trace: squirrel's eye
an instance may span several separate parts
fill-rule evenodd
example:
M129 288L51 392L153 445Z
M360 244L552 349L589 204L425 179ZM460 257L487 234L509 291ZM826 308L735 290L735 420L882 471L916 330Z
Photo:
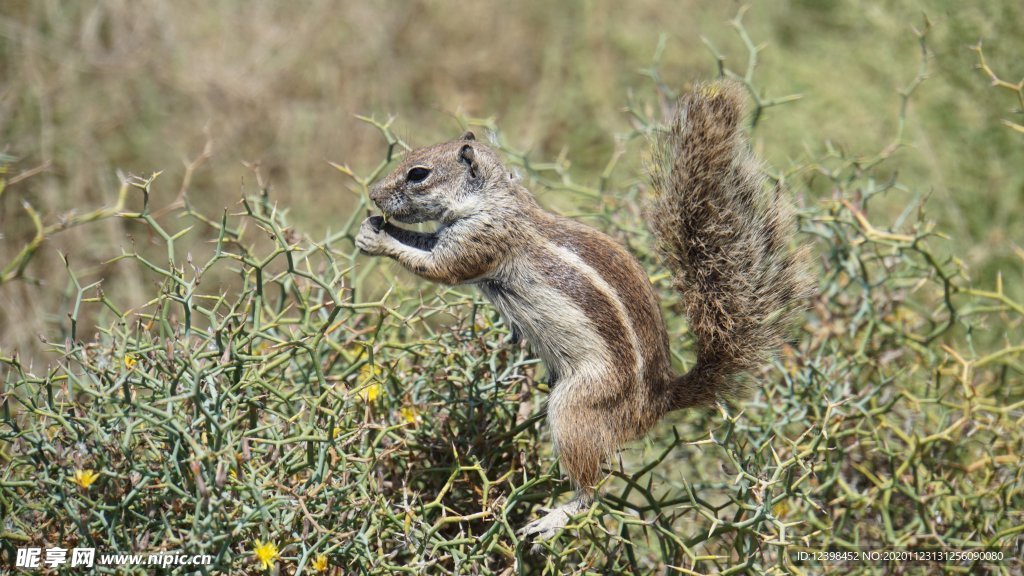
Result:
M418 183L423 181L430 175L430 170L426 168L420 167L414 167L408 172L407 177L407 181L414 183Z

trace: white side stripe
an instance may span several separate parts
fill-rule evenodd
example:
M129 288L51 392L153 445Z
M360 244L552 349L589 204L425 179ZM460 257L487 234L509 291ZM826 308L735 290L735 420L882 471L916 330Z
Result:
M635 363L635 375L638 382L642 379L644 371L644 358L638 337L631 322L627 311L616 290L593 268L573 252L552 242L548 241L545 245L546 249L550 251L589 280L593 286L607 298L615 307L634 351Z

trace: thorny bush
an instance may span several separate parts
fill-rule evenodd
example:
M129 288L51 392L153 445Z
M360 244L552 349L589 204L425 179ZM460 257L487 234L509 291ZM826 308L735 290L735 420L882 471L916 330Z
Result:
M338 230L313 239L293 227L262 181L236 212L213 216L194 211L186 193L167 210L155 210L154 178L125 177L115 205L50 225L27 206L39 233L3 271L0 281L19 281L45 238L66 227L111 217L134 221L151 241L117 255L118 265L143 267L159 286L145 305L125 310L105 295L100 280L83 285L68 257L69 299L49 368L36 370L11 351L2 351L2 549L9 562L17 547L86 546L117 552L210 554L215 563L202 572L260 573L255 541L277 545L272 569L282 573L423 574L791 572L913 570L912 566L801 564L796 552L908 546L1009 551L1024 530L1021 464L1024 406L1021 328L1024 307L996 287L974 288L956 258L938 256L935 247L947 241L926 220L923 195L892 177L910 97L928 72L927 25L920 31L921 70L900 95L899 132L881 154L862 158L828 146L818 159L770 173L801 200L799 241L815 244L818 292L793 345L760 374L756 396L740 406L675 415L612 464L602 499L537 556L514 533L550 501L548 493L566 491L544 437L543 408L546 390L542 371L525 346L513 343L498 315L473 290L427 286L378 261L358 257L352 237L366 211L366 188L406 146L385 122L369 119L385 138L384 158L369 175L339 165L360 201ZM488 128L542 198L570 197L582 207L580 216L626 243L642 260L662 295L680 369L689 363L687 331L640 215L646 187L641 170L619 165L626 150L641 150L674 98L655 65L648 71L655 89L628 102L635 130L617 137L621 145L593 185L572 180L564 158L541 164L510 148L492 123L463 117L464 123ZM753 83L758 49L737 17L735 27L749 49L749 68L733 73L712 47L721 74L744 82L753 98L752 130L768 109L796 97L765 98ZM872 204L894 195L906 208L894 221L879 222ZM1019 560L996 565L944 564L946 572L1020 570ZM183 254L176 247L186 235L211 240L208 248ZM95 335L78 328L85 314L98 320Z

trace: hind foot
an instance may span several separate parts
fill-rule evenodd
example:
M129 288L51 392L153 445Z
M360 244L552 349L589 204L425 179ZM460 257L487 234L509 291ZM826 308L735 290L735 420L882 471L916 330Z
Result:
M538 541L550 539L566 526L571 517L589 508L591 501L581 498L577 498L566 504L548 511L546 515L525 525L517 534L522 538L526 538Z

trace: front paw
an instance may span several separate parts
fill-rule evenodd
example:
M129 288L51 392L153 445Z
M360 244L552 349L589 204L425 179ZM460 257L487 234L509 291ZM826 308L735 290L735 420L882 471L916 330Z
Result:
M383 253L388 237L384 229L384 219L380 216L372 216L364 220L360 227L355 240L356 245L363 253L371 255L378 255Z

